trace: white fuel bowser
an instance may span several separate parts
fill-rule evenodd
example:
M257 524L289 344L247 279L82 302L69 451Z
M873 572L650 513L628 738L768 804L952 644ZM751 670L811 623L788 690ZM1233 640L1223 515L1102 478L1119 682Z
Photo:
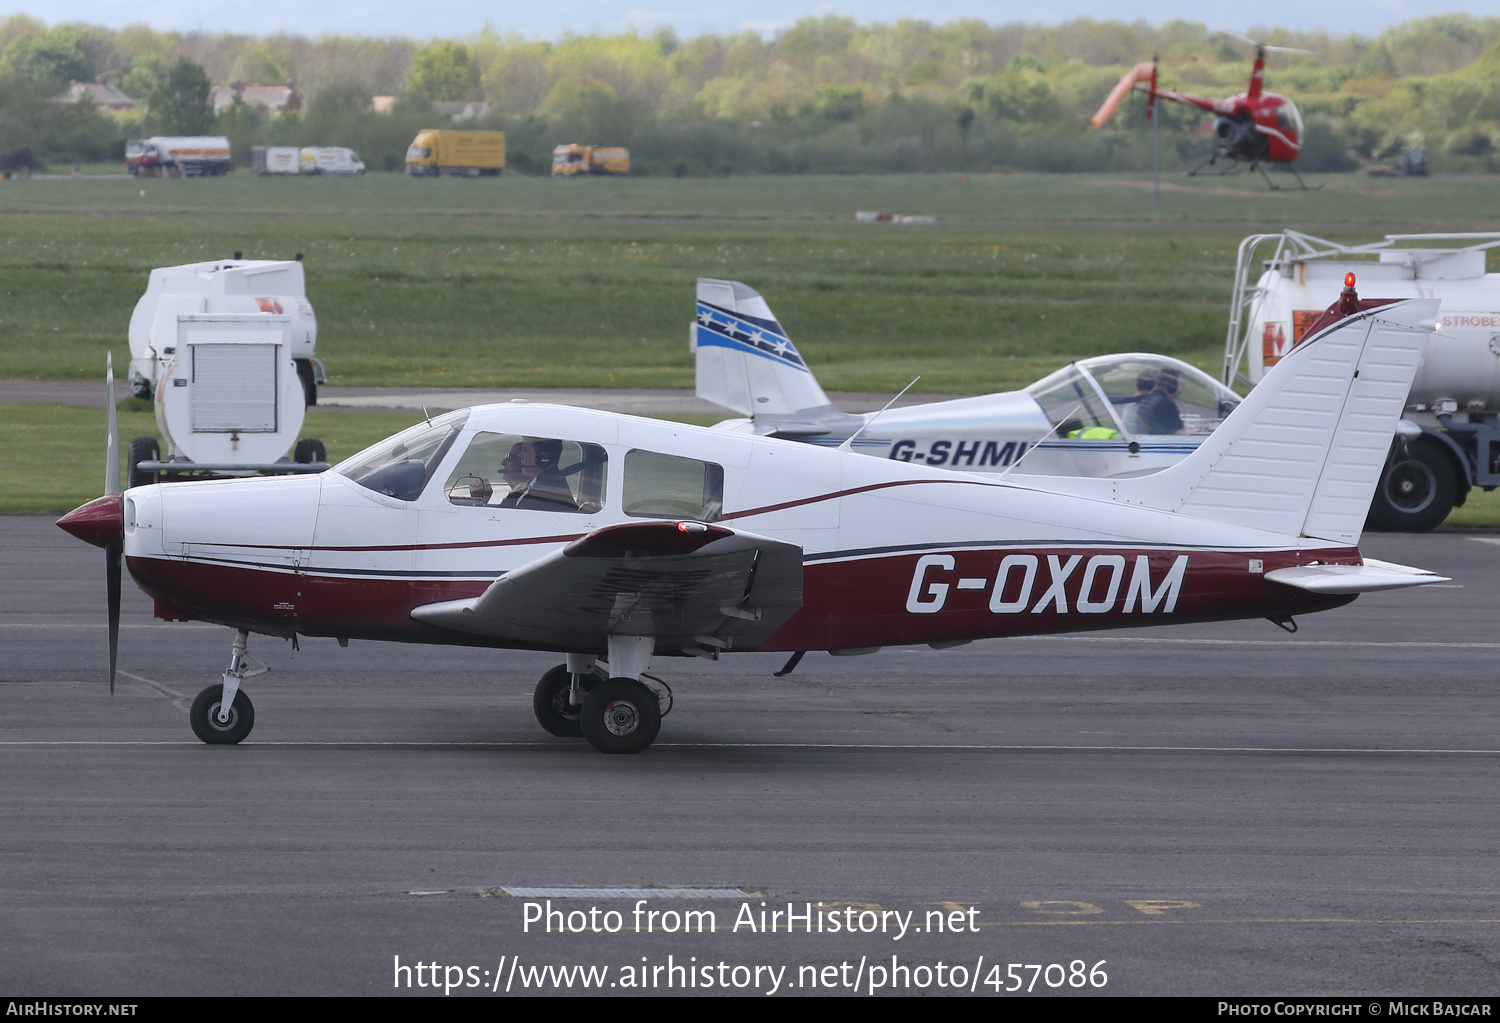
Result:
M326 382L326 373L315 355L317 324L313 309L305 294L305 279L300 256L295 260L244 260L236 258L155 269L151 272L145 294L139 300L130 319L128 335L132 358L129 373L134 394L150 399L163 364L175 354L178 316L214 313L253 314L288 317L287 344L303 384L306 405L316 404L316 385Z
M1244 238L1239 250L1221 380L1253 387L1265 371L1300 344L1313 321L1339 297L1346 273L1354 272L1360 296L1374 299L1439 298L1440 311L1407 400L1402 431L1397 436L1369 512L1372 523L1389 530L1424 531L1440 525L1453 506L1462 505L1473 485L1489 491L1500 485L1500 273L1486 273L1487 251L1500 246L1500 234L1434 234L1388 235L1381 241L1359 246L1344 245L1290 230Z
M136 437L129 446L128 485L137 486L165 478L323 471L328 467L322 442L298 438L322 368L311 355L317 326L303 292L302 265L294 261L222 261L155 270L130 322L131 378L138 395L152 397L158 427L167 446L165 459L154 437Z

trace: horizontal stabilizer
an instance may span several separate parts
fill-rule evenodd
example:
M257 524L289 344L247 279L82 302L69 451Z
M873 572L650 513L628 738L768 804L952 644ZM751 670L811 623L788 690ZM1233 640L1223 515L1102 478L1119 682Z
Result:
M1366 559L1363 565L1314 565L1285 568L1266 573L1265 578L1269 581L1319 594L1354 594L1404 588L1434 583L1449 582L1449 578L1419 569L1370 559Z
M446 629L504 640L516 646L574 652L602 652L610 635L655 637L657 651L668 653L756 649L802 606L802 549L795 545L723 526L696 522L647 521L607 526L499 578L479 597L424 605L411 610L412 618Z

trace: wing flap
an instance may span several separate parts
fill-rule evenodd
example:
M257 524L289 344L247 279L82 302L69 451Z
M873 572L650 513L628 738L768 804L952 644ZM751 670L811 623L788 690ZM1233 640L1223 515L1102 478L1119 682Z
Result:
M429 624L533 648L587 652L603 649L608 635L653 636L659 653L755 649L802 606L802 548L741 530L693 522L641 522L608 526L501 577L477 598L424 605L411 610L412 617Z
M1325 594L1355 594L1403 588L1452 581L1448 578L1420 569L1368 559L1361 565L1309 565L1276 570L1264 574L1267 580L1311 592Z

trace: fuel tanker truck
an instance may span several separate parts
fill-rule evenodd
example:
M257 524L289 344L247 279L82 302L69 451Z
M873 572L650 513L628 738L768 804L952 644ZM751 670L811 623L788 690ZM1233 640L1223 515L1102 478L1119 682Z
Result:
M131 441L128 459L129 487L169 477L322 471L328 467L322 442L299 438L307 406L316 403L316 387L328 378L315 356L316 320L305 293L301 259L290 261L248 261L236 258L152 270L146 291L136 306L127 329L132 357L129 374L134 394L152 400L158 427L168 446L165 460L155 437L138 437Z
M1371 504L1370 522L1389 531L1424 531L1436 528L1476 485L1488 491L1500 485L1500 273L1486 273L1487 250L1500 246L1500 234L1435 234L1387 235L1382 241L1350 247L1290 230L1246 237L1239 248L1222 377L1225 385L1255 386L1267 369L1303 341L1307 329L1338 296L1349 273L1356 274L1359 293L1369 298L1439 298L1440 314L1407 399L1405 414Z

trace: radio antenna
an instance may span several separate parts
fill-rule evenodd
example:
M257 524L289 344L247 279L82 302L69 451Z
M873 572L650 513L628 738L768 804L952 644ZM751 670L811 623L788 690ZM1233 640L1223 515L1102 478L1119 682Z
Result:
M853 441L879 417L883 412L887 410L915 384L920 380L920 375L915 378L883 407L866 421L837 448L841 451L851 451Z
M1026 444L1026 449L996 478L1003 480L1009 476L1031 451L1038 444L1050 434L1056 431L1061 424L1066 422L1080 409L1084 407L1081 401L1059 419L1056 424L1044 431L1033 440Z

